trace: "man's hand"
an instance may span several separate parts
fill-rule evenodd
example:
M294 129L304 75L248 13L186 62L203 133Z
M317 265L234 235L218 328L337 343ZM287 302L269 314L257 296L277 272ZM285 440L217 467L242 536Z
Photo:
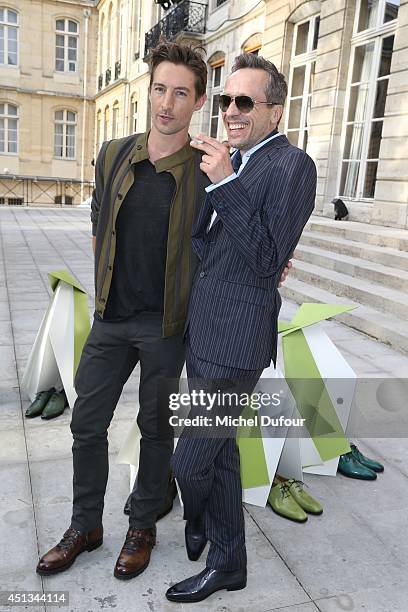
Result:
M285 281L289 273L291 268L293 267L292 262L293 261L289 260L286 265L281 275L280 281L278 285L278 287L282 287L281 286Z
M190 143L191 146L204 152L200 166L200 168L209 178L213 184L218 183L233 173L230 157L227 147L215 139L199 133ZM197 142L202 140L202 144Z

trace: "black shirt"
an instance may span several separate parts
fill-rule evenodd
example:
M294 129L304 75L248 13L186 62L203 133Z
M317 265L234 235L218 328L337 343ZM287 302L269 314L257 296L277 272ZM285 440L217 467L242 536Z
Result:
M164 308L164 294L167 244L170 210L175 188L175 181L171 174L165 171L157 173L154 165L148 160L143 160L133 166L135 178L132 186L127 193L120 208L116 221L116 249L112 280L104 316L104 320L122 319L144 311L162 313Z

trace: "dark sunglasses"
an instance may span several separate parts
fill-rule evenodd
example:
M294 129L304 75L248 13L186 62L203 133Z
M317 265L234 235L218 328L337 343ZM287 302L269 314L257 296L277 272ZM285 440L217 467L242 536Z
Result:
M260 101L254 100L249 96L244 95L232 96L225 94L221 94L219 97L219 105L222 112L226 112L230 105L232 101L235 101L235 104L239 111L243 113L247 113L251 112L256 104L274 105L276 103L272 102Z

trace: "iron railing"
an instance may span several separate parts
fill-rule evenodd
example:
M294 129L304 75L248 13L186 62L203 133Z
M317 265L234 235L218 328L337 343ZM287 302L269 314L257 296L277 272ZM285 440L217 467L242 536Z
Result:
M205 34L206 14L207 5L194 2L188 0L184 0L171 9L168 14L149 31L145 35L145 58L147 58L149 51L157 45L161 36L168 40L172 40L182 33L191 34Z
M33 177L8 174L0 174L0 206L7 205L54 205L69 204L76 205L81 203L81 181L77 179L71 179L48 177ZM91 196L94 185L91 181L84 181L82 189L82 198L84 200Z

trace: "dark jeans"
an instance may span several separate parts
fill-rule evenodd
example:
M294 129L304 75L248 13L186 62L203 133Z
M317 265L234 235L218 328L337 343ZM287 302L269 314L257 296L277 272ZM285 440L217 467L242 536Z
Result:
M71 426L73 437L73 511L71 525L77 530L88 531L101 525L109 467L107 432L124 385L139 360L141 371L139 391L139 410L137 422L141 432L140 455L137 486L132 497L130 525L137 528L154 528L157 515L162 508L167 491L171 457L173 450L173 433L168 422L169 413L168 398L161 387L166 379L173 379L173 386L181 373L185 357L185 350L181 335L162 338L162 316L154 313L143 313L121 322L108 322L95 319L83 352L76 376L75 386L78 396L73 411Z

